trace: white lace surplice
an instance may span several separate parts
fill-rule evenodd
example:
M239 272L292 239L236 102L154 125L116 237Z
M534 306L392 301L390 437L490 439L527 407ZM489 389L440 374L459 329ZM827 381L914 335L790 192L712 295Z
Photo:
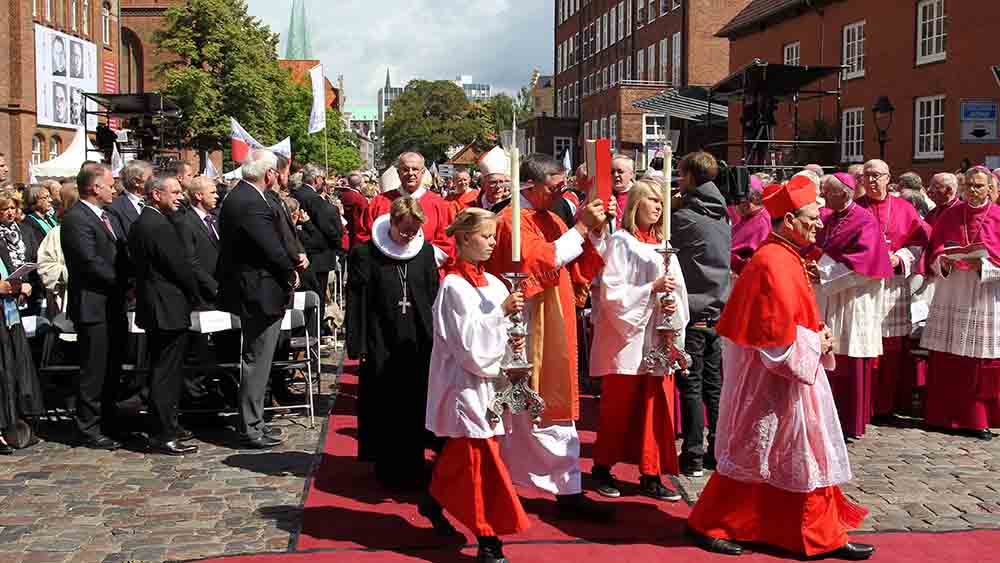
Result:
M659 307L658 298L650 294L653 281L664 275L663 257L655 251L663 246L643 243L624 230L619 230L611 237L602 256L606 264L593 294L593 313L594 333L590 359L590 375L596 377L611 374L643 374L642 359L652 348L661 346L655 328L658 318L655 312ZM677 310L672 317L672 328L679 331L675 345L683 351L685 333L689 312L687 291L677 257L672 256L668 275L675 277L677 285L673 293L677 304ZM652 375L661 376L665 373L660 370Z
M935 292L921 340L921 346L928 349L966 357L986 359L1000 358L1000 268L984 259L981 273L956 269L946 278L934 277Z
M849 459L833 397L822 361L819 334L799 326L796 341L787 350L744 348L724 338L723 363L726 367L721 399L716 444L718 470L721 474L741 482L762 482L792 492L809 492L822 487L837 485L850 481L852 477Z
M883 354L881 325L883 292L883 280L869 278L852 271L824 255L820 262L820 284L814 285L817 301L821 316L833 335L833 353L856 358L874 358Z
M921 249L915 247L901 248L895 255L900 259L903 269L903 274L896 275L884 281L883 299L882 337L908 336L912 331L912 309L913 299L910 279L912 272L922 253Z

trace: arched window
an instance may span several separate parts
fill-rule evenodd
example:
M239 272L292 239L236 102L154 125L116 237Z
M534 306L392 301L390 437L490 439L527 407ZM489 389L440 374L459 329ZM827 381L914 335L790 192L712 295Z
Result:
M70 19L70 28L73 32L78 30L78 0L71 0L70 5L70 11L69 15Z
M122 28L120 52L121 56L121 65L119 69L119 80L118 84L120 91L131 93L143 93L143 53L141 40L133 31L127 28Z
M48 159L50 160L56 158L61 152L61 140L58 135L54 135L49 139L48 148Z
M38 135L33 137L32 144L32 150L31 163L34 165L40 164L42 161L42 149L44 142L42 135Z
M105 46L110 46L111 42L111 9L110 4L105 2L102 6L102 32L103 42Z
M82 31L85 36L90 36L90 0L82 0Z

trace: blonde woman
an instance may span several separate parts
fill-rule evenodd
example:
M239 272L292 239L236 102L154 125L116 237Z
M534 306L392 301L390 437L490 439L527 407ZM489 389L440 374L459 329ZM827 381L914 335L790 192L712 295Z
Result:
M670 314L672 327L678 331L675 347L684 350L684 329L688 321L687 292L677 258L671 257L669 270L665 269L663 256L655 251L663 246L663 223L662 186L657 180L636 181L630 190L621 228L611 237L604 255L605 267L594 300L594 334L590 360L590 376L603 378L598 435L595 443L593 476L597 484L597 492L609 498L622 495L611 471L613 464L620 462L637 464L640 471L640 493L653 498L674 502L682 497L662 483L661 474L679 474L674 432L674 373L647 369L642 358L662 344L655 328L662 314ZM660 297L665 292L673 292L674 302L661 310Z
M510 418L491 425L487 418L487 409L496 395L495 383L501 377L500 366L508 347L507 316L523 310L524 300L520 292L510 294L503 283L484 269L484 262L490 258L496 245L497 218L493 213L479 208L467 208L459 213L445 233L457 243L457 260L446 266L444 279L433 307L434 333L426 416L426 428L447 441L435 465L430 490L437 506L422 505L421 513L429 517L437 530L442 528L441 506L477 536L479 543L478 561L505 561L499 536L520 532L528 527L528 520L514 488L508 469L502 458L496 436L505 433ZM524 347L522 338L509 343L517 350Z

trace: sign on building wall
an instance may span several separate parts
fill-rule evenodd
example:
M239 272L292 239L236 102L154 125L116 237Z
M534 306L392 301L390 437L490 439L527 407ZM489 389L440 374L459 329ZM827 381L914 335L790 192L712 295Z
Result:
M97 49L94 43L35 24L36 98L37 121L39 126L74 128L83 125L83 92L97 92ZM96 116L90 116L88 128L96 128L97 123ZM92 110L97 108L90 102Z
M997 125L997 100L961 100L961 143L996 143L999 139Z

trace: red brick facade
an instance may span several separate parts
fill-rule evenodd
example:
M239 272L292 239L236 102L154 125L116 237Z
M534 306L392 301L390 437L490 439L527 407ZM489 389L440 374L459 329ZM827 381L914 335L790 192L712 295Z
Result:
M645 130L643 111L632 107L633 102L660 92L671 86L712 85L728 73L728 41L714 36L720 28L748 4L746 0L555 0L555 83L557 115L578 119L577 144L589 138L610 137L619 151L637 157L641 167L644 143L653 139ZM680 151L697 149L696 135L690 134L686 125L673 120L671 129L682 129ZM610 15L607 34L604 25L605 15Z
M1000 144L961 142L961 106L963 100L985 100L996 103L1000 95L1000 88L989 67L1000 63L989 40L1000 18L1000 3L943 0L946 36L941 55L927 42L931 55L918 61L918 8L936 10L938 6L916 0L877 2L866 0L814 1L814 8L799 7L731 35L730 68L735 71L756 58L773 63L783 63L784 47L798 41L801 65L839 65L845 63L845 27L864 21L863 73L843 81L843 108L863 117L859 150L852 150L854 159L842 159L840 150L834 151L842 163L879 157L877 131L871 108L879 96L888 96L895 108L885 155L894 173L916 170L927 181L934 172L958 169L963 158L981 164L987 155L1000 155ZM800 103L800 122L805 126L820 118L832 128L842 128L833 97L821 102ZM939 125L923 119L925 144L921 155L917 137L922 127L914 118L919 103L932 114L943 107L943 136L935 135ZM792 129L788 105L782 105L777 115L776 138L791 139ZM739 108L730 107L730 138L740 138ZM825 87L836 87L836 78L826 80ZM941 106L927 98L944 96ZM857 36L853 30L847 40ZM943 139L943 151L937 143Z

